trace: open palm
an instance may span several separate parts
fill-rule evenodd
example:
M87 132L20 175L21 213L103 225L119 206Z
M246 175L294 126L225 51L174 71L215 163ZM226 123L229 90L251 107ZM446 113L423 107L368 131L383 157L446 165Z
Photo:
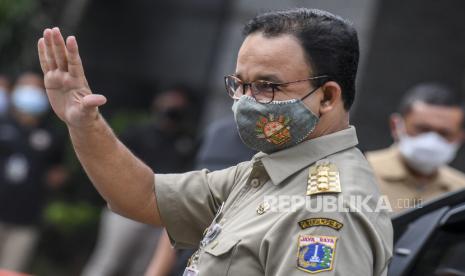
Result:
M89 125L94 119L98 117L98 106L102 105L106 102L106 98L102 95L92 94L85 76L81 60L79 55L77 41L73 36L67 38L66 44L58 28L45 29L43 36L38 42L38 48L40 64L44 75L44 83L51 106L58 117L71 127L84 127Z

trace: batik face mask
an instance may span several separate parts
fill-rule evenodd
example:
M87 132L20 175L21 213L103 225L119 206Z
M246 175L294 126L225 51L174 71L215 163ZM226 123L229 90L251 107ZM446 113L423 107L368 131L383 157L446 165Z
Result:
M232 108L240 136L245 145L255 150L270 153L291 147L303 141L314 129L319 119L316 115L311 112L304 104L302 100L296 99L281 101L275 101L265 104L257 102L253 97L245 95L234 102Z

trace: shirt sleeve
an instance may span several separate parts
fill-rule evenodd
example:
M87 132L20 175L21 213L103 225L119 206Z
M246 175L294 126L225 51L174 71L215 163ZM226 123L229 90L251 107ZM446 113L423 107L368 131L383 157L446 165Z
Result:
M203 232L212 221L217 210L229 195L235 184L236 174L240 165L221 170L211 172L205 169L181 174L155 174L155 193L159 212L163 223L167 230L173 245L178 248L186 248L198 246L200 240Z
M382 239L377 233L374 226L364 213L347 212L343 213L313 213L303 210L295 212L283 214L273 228L269 230L264 239L261 248L265 270L265 275L287 276L292 275L308 275L312 274L338 276L346 275L373 276L385 276L387 272L387 266L385 262L384 243ZM308 219L317 219L312 222ZM304 227L300 226L300 221Z

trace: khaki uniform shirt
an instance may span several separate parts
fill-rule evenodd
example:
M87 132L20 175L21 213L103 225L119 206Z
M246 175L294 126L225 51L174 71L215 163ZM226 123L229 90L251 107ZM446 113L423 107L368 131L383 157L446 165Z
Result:
M349 197L367 198L366 205L375 208L379 194L371 168L361 152L354 147L358 143L354 126L341 131L304 142L293 147L270 154L259 153L251 160L223 170L211 172L204 170L180 174L155 174L155 191L161 218L175 247L196 247L203 240L200 250L190 259L199 275L307 275L312 272L321 275L386 275L388 263L392 254L393 232L388 212L339 212L335 210L309 210L302 199L313 204L322 199L339 200L344 198L346 208L349 204ZM320 160L335 166L339 173L341 192L330 192L307 195L309 171ZM279 197L284 201L271 202ZM274 209L278 204L281 208Z
M465 175L457 170L447 166L440 167L436 177L427 181L416 178L408 169L402 159L397 146L394 145L388 148L376 151L368 152L366 154L368 160L371 164L375 173L379 179L381 193L387 196L390 202L393 211L398 212L409 208L420 207L425 202L447 192L450 192L465 187Z

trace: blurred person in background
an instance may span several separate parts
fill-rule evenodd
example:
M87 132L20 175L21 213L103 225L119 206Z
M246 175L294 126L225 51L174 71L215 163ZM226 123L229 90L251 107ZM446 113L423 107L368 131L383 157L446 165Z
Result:
M7 115L10 102L10 82L8 77L0 74L0 118Z
M434 198L444 193L465 187L465 174L447 165L454 159L458 150L464 139L463 123L464 119L464 112L460 103L449 89L441 84L433 83L423 83L415 86L406 92L400 103L398 113L392 114L390 120L391 133L395 142L391 147L366 153L367 158L373 167L378 178L381 192L388 197L392 208L395 212L414 207L420 207L423 202Z
M233 117L232 116L214 121L207 129L205 136L196 158L196 169L220 170L251 159L256 152L245 146L241 140ZM182 275L190 257L196 250L177 250L173 249L166 231L164 231L156 250L150 265L145 275L148 276Z
M152 116L150 122L137 126L128 128L122 135L121 139L135 155L152 168L156 168L166 173L175 173L184 172L192 169L193 160L195 155L196 146L191 120L193 116L191 111L192 99L188 87L176 86L165 91L154 97L151 110ZM89 276L131 275L138 276L143 274L149 264L158 241L162 229L125 218L105 208L102 215L99 237L94 253L83 271L82 275ZM162 155L164 158L155 158Z
M64 139L58 130L53 127L46 116L49 110L49 105L41 77L34 73L24 73L18 77L11 94L11 115L0 119L0 268L4 268L18 271L25 271L39 237L39 224L47 187L52 188L60 187L66 180L67 172L62 164L64 152Z

